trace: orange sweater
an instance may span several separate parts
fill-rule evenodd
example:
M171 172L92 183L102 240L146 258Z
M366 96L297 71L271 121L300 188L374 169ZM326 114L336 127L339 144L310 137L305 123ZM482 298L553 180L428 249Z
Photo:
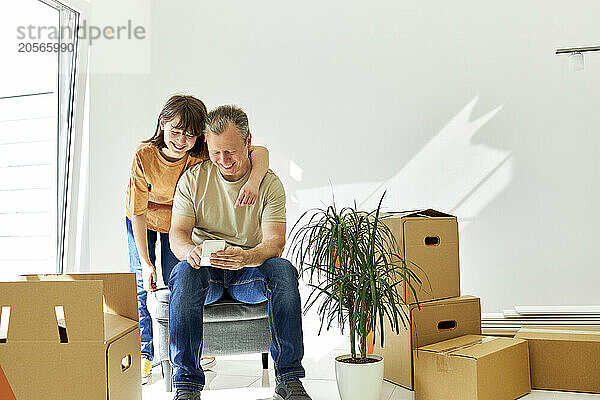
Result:
M171 220L171 212L174 194L177 183L182 174L191 166L201 163L204 159L191 156L187 154L181 159L173 162L167 161L157 148L150 144L143 144L135 151L126 197L126 215L131 219L133 215L140 215L147 211L147 228L154 231L165 233L169 232Z

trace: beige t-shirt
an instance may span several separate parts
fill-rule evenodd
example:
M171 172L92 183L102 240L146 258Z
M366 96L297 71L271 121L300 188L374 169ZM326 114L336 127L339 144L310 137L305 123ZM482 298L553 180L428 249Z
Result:
M191 166L199 163L205 160L187 154L179 160L172 162L165 159L158 148L150 144L142 144L136 151L132 164L130 178L126 194L126 216L131 219L133 215L140 215L147 211L147 227L151 230L164 233L169 233L171 219L171 208L175 187L183 172Z
M250 170L240 180L233 182L226 181L211 161L206 161L188 169L182 176L178 182L173 201L173 213L195 218L195 226L192 233L192 241L198 245L207 239L223 239L231 246L238 246L246 249L255 247L262 242L262 223L275 222L286 222L285 193L284 187L278 177L269 169L260 186L258 195L254 205L234 208L240 189L247 181L250 175Z

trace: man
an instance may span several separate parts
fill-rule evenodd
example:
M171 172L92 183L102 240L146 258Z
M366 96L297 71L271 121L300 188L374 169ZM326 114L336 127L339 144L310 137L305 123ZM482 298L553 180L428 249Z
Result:
M177 391L174 400L199 400L206 379L199 362L202 352L203 305L216 302L226 290L233 299L248 303L268 302L271 349L277 383L274 396L275 400L310 400L299 379L306 375L301 363L303 352L302 322L297 270L290 262L280 257L285 245L286 220L285 215L285 192L280 180L269 170L261 184L256 203L248 207L234 207L240 188L247 182L251 167L249 152L251 141L247 115L236 106L222 106L209 113L206 137L210 160L191 168L180 178L174 197L170 239L172 252L182 261L174 267L169 284L171 292L169 316L170 358L175 370L173 383ZM230 247L210 256L211 267L201 267L201 243L207 239L224 239Z

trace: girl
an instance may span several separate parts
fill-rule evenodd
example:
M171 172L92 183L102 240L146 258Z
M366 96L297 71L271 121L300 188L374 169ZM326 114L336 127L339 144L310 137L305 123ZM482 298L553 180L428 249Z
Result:
M176 185L180 177L189 167L208 159L208 155L203 133L207 122L207 110L203 102L191 96L176 95L171 97L160 112L155 133L136 150L132 164L129 184L127 188L126 223L130 261L130 272L136 272L138 305L141 339L142 369L142 384L148 383L150 379L154 352L152 340L152 321L146 305L147 290L155 291L157 279L155 264L156 259L155 248L158 237L160 235L162 277L164 283L168 283L172 268L179 262L170 250L168 234L170 226L172 203ZM250 178L240 191L235 207L254 204L260 184L268 169L268 152L266 148L256 146L251 152L252 168Z

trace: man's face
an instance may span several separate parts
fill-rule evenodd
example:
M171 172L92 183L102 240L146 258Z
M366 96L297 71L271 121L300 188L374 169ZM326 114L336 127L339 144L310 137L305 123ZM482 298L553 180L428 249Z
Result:
M246 144L242 139L235 125L230 123L224 132L218 135L214 135L210 130L207 131L206 138L210 159L218 168L224 178L230 181L235 181L243 177L250 167L249 153L250 143L250 135Z

